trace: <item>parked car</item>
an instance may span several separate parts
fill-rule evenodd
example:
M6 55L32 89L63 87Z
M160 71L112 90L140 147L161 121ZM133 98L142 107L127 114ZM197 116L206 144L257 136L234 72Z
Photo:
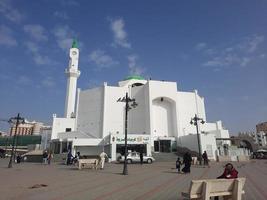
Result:
M258 159L267 159L267 150L258 150L257 152L253 152L253 153L252 157Z
M128 152L127 159L127 163L136 163L140 162L140 156L139 152L130 152L129 154ZM151 156L148 156L144 155L143 158L143 162L146 163L150 164L156 160ZM125 158L125 156L119 156L118 159L119 162L124 162Z

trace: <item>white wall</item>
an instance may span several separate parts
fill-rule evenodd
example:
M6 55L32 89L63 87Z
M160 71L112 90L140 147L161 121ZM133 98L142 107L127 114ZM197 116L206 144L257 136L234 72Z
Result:
M179 137L179 140L178 145L184 147L189 148L190 150L198 152L199 150L198 151L198 146L197 135L195 134L191 134L187 135Z
M176 112L174 111L172 103L167 100L163 98L163 102L159 99L157 99L153 100L152 104L153 112L153 122L154 128L153 132L154 136L161 137L174 137L175 135L174 125L173 112Z
M135 86L137 87L130 88L131 92L131 98L133 98L137 101L135 102L139 105L135 108L131 109L128 113L128 133L131 134L148 134L150 133L146 131L148 114L146 111L146 109L147 105L144 96L145 98L145 90L144 86Z
M126 93L128 90L128 88L122 87L105 86L105 104L104 109L103 138L111 133L117 133L121 134L124 133L124 126L125 106L125 102L117 102L118 99L121 98L125 97Z
M65 132L66 130L66 128L71 128L72 132L75 128L75 118L59 118L53 117L52 132L51 139L57 139L58 137L58 133Z
M214 134L200 134L201 147L202 153L205 151L207 151L208 156L210 159L214 159L215 161L216 157L216 153L217 147L216 142L216 138Z
M77 125L77 130L94 136L98 138L102 138L103 115L104 95L104 86L102 87L87 90L81 91L79 97Z
M206 121L205 108L204 103L204 99L200 97L194 92L180 92L180 90L177 94L177 101L179 117L179 125L180 129L179 130L179 136L187 135L190 133L196 133L196 128L195 126L190 124L191 118L193 118L196 114L205 121ZM203 127L203 126L200 122L199 125L199 131L202 131Z
M213 134L200 134L200 140L201 154L205 151L207 151L208 157L211 159L215 159L216 157L215 152L217 148L215 135ZM192 134L188 135L179 137L179 145L188 148L193 151L199 152L198 146L197 135L195 134Z

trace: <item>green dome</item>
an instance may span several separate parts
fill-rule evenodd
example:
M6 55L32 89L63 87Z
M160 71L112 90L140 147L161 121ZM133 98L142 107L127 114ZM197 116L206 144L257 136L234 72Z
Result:
M133 76L128 76L123 80L146 80L141 76L137 75L131 75Z

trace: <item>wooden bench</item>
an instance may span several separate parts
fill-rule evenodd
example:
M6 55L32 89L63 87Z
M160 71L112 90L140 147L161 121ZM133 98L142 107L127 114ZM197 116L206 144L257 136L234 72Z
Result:
M182 197L184 197L184 199L191 199L206 200L210 200L210 197L219 196L223 196L225 200L226 199L237 200L241 200L242 194L246 193L243 190L246 178L238 178L236 179L218 179L196 180L192 180L190 186L189 191L187 192L182 192Z
M85 168L98 169L99 165L99 160L97 159L79 159L78 164L79 171L80 170L83 168Z

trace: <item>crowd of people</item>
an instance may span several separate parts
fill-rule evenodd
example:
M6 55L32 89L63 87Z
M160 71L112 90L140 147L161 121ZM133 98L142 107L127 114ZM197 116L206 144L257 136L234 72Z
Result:
M183 160L182 162L180 157L177 158L176 163L176 168L178 173L182 173L180 172L186 173L190 173L191 171L191 164L193 160L191 154L188 152L186 152L183 156ZM227 163L225 166L225 168L223 174L220 176L216 178L220 179L224 178L229 179L236 178L238 177L238 173L237 171L231 163ZM203 152L202 156L204 167L206 166L210 167L209 162L208 156L206 151ZM183 165L183 169L182 167Z

